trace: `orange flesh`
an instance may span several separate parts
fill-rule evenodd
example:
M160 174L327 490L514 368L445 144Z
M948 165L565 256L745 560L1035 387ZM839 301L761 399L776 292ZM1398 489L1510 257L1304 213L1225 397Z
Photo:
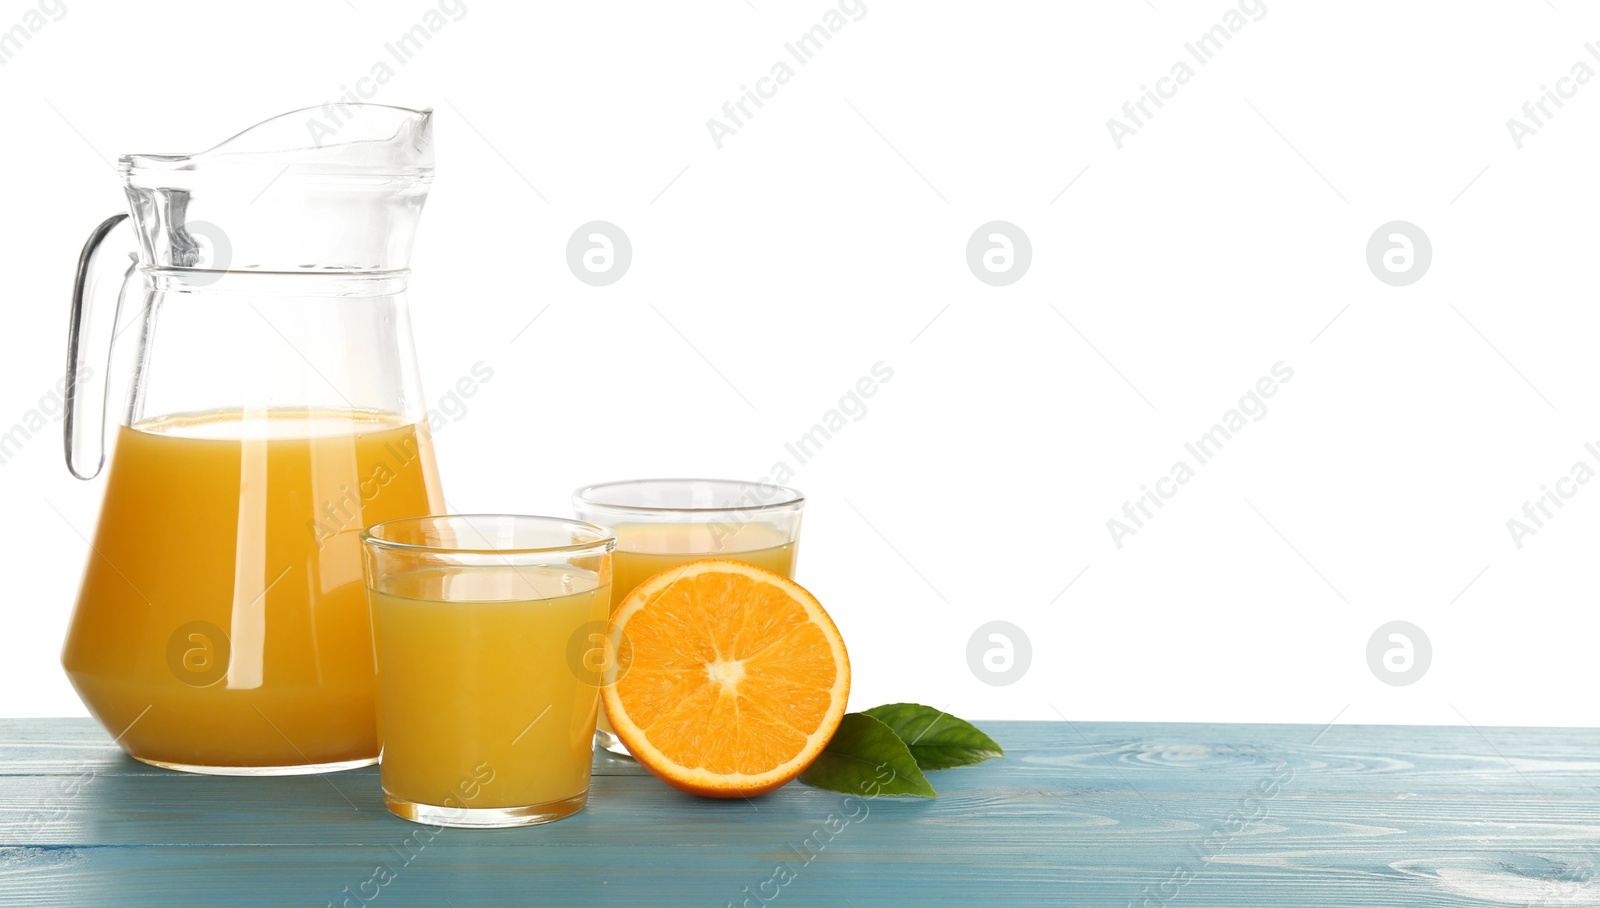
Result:
M793 757L820 724L829 707L836 674L832 648L802 606L777 587L739 575L703 574L679 581L664 591L651 608L636 614L627 626L632 667L618 683L618 692L629 704L629 715L659 751L678 765L722 774L763 772ZM728 600L741 602L735 621L723 624L706 605ZM738 681L734 684L714 679L712 673Z

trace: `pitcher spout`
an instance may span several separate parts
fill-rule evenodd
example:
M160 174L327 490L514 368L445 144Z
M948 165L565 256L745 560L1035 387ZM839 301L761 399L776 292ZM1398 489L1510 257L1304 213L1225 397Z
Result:
M416 227L433 175L432 110L359 103L333 103L272 117L203 152L192 154L131 154L118 161L144 263L149 267L227 271L390 271L407 269Z

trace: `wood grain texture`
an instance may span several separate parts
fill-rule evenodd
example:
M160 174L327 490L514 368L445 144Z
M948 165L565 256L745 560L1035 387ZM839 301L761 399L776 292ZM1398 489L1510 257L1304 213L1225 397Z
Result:
M702 801L662 786L629 761L597 753L590 805L574 818L537 828L492 831L434 830L397 819L383 810L375 768L323 777L229 779L175 774L128 760L90 720L0 720L0 906L232 904L375 905L561 904L610 905L884 905L1459 906L1600 906L1600 731L1498 728L979 722L1008 752L1003 760L928 775L939 798L858 801L795 784L751 802Z

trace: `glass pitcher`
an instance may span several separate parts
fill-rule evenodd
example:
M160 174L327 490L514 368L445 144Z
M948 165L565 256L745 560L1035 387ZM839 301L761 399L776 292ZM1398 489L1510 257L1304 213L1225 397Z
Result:
M405 297L411 246L433 173L431 111L352 104L284 114L197 155L125 155L119 167L132 213L111 218L93 232L79 262L70 333L65 425L68 466L78 478L94 478L104 461L108 382L114 338L130 387L113 448L100 518L63 652L62 663L85 705L130 755L148 763L187 771L242 775L322 772L376 763L375 667L358 533L376 522L441 512L443 503L419 382ZM123 279L120 294L95 292L108 271Z

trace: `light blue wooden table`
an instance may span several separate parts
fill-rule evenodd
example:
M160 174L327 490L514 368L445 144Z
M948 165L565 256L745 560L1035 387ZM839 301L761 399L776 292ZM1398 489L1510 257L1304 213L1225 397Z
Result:
M376 769L319 777L236 779L189 776L149 768L124 757L90 720L0 720L0 906L277 905L467 906L480 904L869 906L942 904L957 905L1383 906L1600 905L1600 730L979 722L1008 750L1006 759L929 775L941 794L936 801L881 798L863 803L796 784L754 801L707 802L668 789L628 761L598 754L590 805L578 816L543 827L495 831L433 830L396 819L381 806Z

